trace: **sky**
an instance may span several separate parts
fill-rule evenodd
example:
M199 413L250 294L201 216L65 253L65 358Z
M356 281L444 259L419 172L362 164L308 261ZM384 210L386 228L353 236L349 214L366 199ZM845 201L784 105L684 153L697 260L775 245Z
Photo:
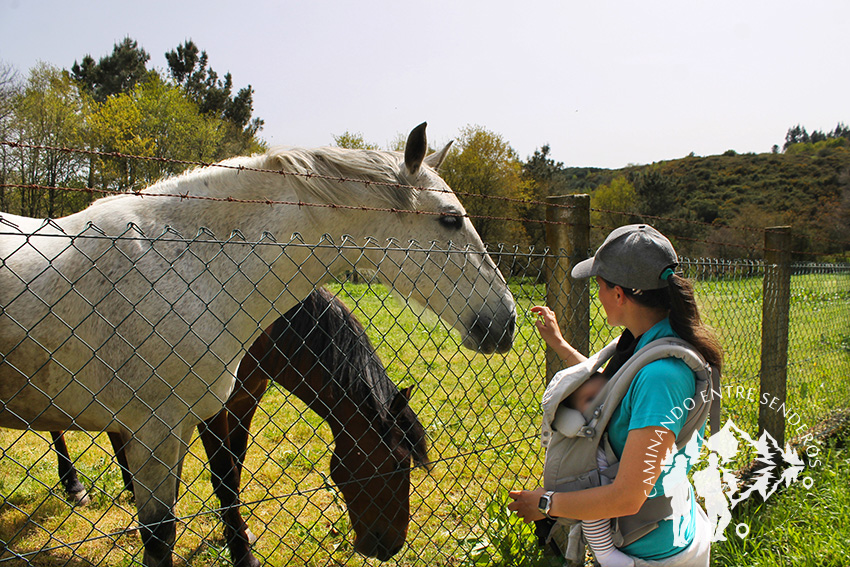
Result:
M385 147L425 120L433 147L457 138L462 128L474 124L502 136L523 160L548 143L553 158L567 166L618 168L694 155L714 155L730 150L761 153L782 145L787 129L799 123L811 130L831 131L839 121L850 125L850 3L846 0L788 0L508 1L432 0L428 2L291 0L283 1L108 0L0 0L0 60L25 76L39 60L67 69L88 54L97 59L112 52L113 45L129 35L152 56L148 67L166 69L165 53L189 38L208 53L210 66L221 75L230 70L237 89L250 84L254 89L254 115L266 121L260 136L271 145L319 146L332 144L334 135L360 132L366 141Z

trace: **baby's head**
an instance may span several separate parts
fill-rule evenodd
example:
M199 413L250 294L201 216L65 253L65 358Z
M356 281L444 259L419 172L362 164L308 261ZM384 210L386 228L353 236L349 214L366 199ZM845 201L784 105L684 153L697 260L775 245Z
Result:
M582 384L571 394L566 399L566 403L568 407L575 409L583 413L586 411L591 401L596 397L606 384L607 380L602 374L598 373L589 378Z

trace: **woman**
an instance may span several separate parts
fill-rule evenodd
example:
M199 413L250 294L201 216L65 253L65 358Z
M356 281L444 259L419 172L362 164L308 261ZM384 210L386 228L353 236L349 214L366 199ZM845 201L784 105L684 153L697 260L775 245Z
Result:
M649 225L629 225L614 230L600 247L595 256L576 265L572 272L574 278L596 277L599 287L599 297L610 325L626 327L617 345L617 353L606 366L604 374L609 377L627 360L649 342L663 337L678 337L690 343L711 364L719 368L723 358L719 344L709 329L702 324L694 297L692 283L672 272L678 263L676 252L667 238ZM662 459L671 449L688 415L683 415L671 424L671 410L696 393L694 373L679 359L667 358L650 363L639 371L609 423L607 430L609 441L620 463L619 471L611 484L574 492L556 492L546 499L549 516L590 521L636 514L647 498L663 495ZM690 488L691 513L685 526L674 526L671 520L661 521L656 529L620 550L636 559L636 565L708 565L710 544L705 537L694 537L705 533L707 521ZM536 307L531 310L539 315L537 327L542 337L569 366L587 359L563 339L552 311L545 307ZM538 508L544 489L512 491L509 508L527 522L543 519L546 515Z

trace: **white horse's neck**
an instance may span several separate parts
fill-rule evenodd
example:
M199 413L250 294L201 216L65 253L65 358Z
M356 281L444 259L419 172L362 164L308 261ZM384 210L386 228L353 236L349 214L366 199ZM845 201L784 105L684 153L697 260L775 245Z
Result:
M236 229L250 240L260 239L267 231L285 242L296 232L306 241L314 243L328 232L338 239L342 233L370 235L375 226L365 226L368 215L360 214L350 208L407 209L415 207L415 192L403 187L393 155L381 152L347 154L336 148L321 148L313 150L297 149L271 152L256 156L234 158L206 168L193 170L150 186L138 195L125 195L98 200L87 210L62 220L61 224L73 232L75 223L80 230L89 221L109 234L125 230L129 222L139 226L147 236L159 236L167 226L187 237L193 237L201 227L208 229L219 239L226 239ZM348 182L341 179L360 179L373 183ZM325 205L342 205L337 211Z
M227 239L233 231L245 232L253 225L259 225L267 217L271 206L257 202L294 200L295 192L284 183L271 188L268 177L278 177L273 174L252 170L264 170L267 164L267 156L255 156L234 158L209 167L193 170L161 181L145 189L139 194L118 195L97 200L87 209L56 221L69 235L81 234L89 224L111 236L123 234L131 224L136 227L147 237L157 237L167 229L176 231L186 238L193 238L201 228L209 230L219 239ZM258 239L266 229L262 229L255 235Z
M220 198L236 197L244 192L250 185L242 183L257 174L257 170L266 171L268 159L266 155L255 155L232 158L207 167L192 169L178 175L164 179L142 190L142 195L182 195L187 194L199 197ZM268 172L264 175L273 175Z

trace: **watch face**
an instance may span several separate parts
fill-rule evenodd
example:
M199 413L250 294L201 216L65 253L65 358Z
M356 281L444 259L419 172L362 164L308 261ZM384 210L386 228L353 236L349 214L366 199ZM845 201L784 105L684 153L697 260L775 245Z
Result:
M545 514L547 514L549 509L550 501L550 495L545 495L540 498L538 505L538 509Z

